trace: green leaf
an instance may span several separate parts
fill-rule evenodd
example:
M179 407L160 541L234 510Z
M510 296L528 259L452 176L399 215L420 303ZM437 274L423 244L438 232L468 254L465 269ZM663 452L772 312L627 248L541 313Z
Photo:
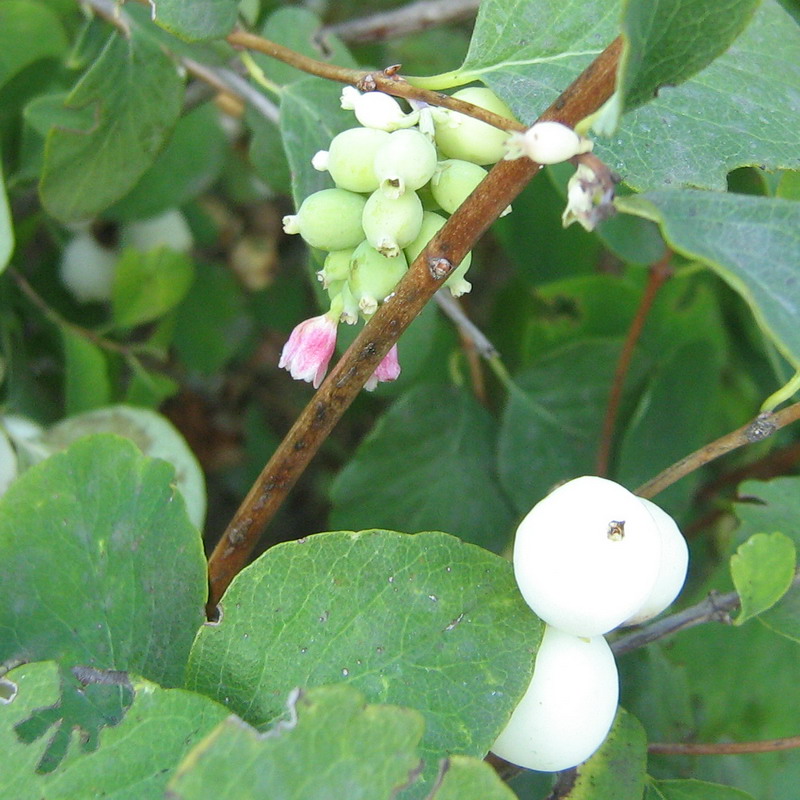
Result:
M9 262L14 249L14 233L8 200L6 195L5 184L3 177L2 169L0 167L0 274L4 271Z
M800 29L775 0L764 0L745 31L726 52L695 77L676 88L664 87L655 100L625 116L614 138L598 141L594 152L624 177L626 183L640 191L652 188L689 186L725 190L727 173L739 167L756 165L769 170L784 168L797 169L800 164L800 128L797 124L797 109L800 102L800 62L795 55L800 47ZM707 10L723 6L705 4Z
M42 800L42 777L36 774L35 770L47 748L48 742L44 737L27 744L17 735L16 726L28 719L38 708L55 705L60 698L58 668L54 662L24 664L0 677L0 750L3 754L3 767L0 771L0 796L20 800Z
M620 706L610 732L598 751L576 769L574 782L568 792L563 796L564 800L641 800L645 784L647 760L647 738L643 727L635 717Z
M0 88L25 68L39 60L49 58L57 58L63 54L67 47L67 40L58 16L44 3L27 0L6 0L0 4Z
M134 697L122 720L117 725L103 729L97 749L72 761L53 774L46 784L43 796L47 800L73 800L98 797L131 798L137 800L161 800L169 780L180 762L192 748L230 714L226 708L204 697L179 689L165 689L142 679L132 681Z
M102 350L84 337L63 326L60 330L64 345L65 359L65 408L68 416L101 407L110 403L111 389L106 358Z
M595 127L609 136L617 126L622 113L647 103L656 96L660 87L678 85L705 67L725 51L748 24L760 0L730 0L709 4L704 0L684 0L680 3L648 0L624 0L621 27L623 50L618 67L615 93Z
M796 556L794 542L782 533L776 532L771 534L761 533L755 534L737 549L736 554L730 558L730 568L733 581L741 600L741 611L734 623L740 625L774 606L791 586L795 568Z
M440 777L427 800L491 800L516 800L516 796L489 763L472 757L453 755L442 762L440 768Z
M269 40L278 42L298 53L329 64L356 69L359 66L348 50L337 37L329 35L325 37L324 43L318 38L322 23L318 16L305 8L293 6L279 8L267 18L259 35ZM260 53L254 52L253 57L268 79L278 85L288 84L308 77L308 73Z
M767 482L747 481L739 486L738 493L741 500L734 507L741 524L737 532L737 543L744 543L755 534L770 530L781 530L792 539L796 551L800 546L800 532L794 522L800 514L800 480L796 477L780 477ZM794 586L771 608L757 618L771 630L796 642L800 642L800 587Z
M708 441L719 403L719 389L723 364L722 354L714 344L705 340L688 341L661 359L650 376L625 430L621 432L615 479L632 490ZM689 501L693 487L698 479L696 475L659 496L661 504L682 506Z
M496 427L491 417L468 392L451 387L423 385L405 394L383 416L336 478L331 489L332 510L331 523L334 527L360 529L376 526L412 532L423 530L446 530L464 539L499 551L508 543L511 526L511 511L493 474ZM445 487L441 481L447 475Z
M92 127L84 129L57 127L50 130L46 143L44 169L40 186L42 201L49 213L63 221L77 221L93 216L127 194L157 157L176 122L181 108L183 85L174 63L158 45L134 31L130 39L114 34L99 58L82 77L65 101L65 109L92 109L94 120Z
M147 456L164 460L172 464L179 489L184 499L190 520L197 528L202 529L205 516L206 504L205 480L201 468L182 435L165 417L153 410L123 405L114 405L70 417L50 428L41 439L41 444L52 452L66 448L83 437L99 433L111 433L128 438Z
M188 755L169 786L169 797L178 800L256 800L267 797L285 800L315 800L325 798L346 798L350 800L368 800L391 797L415 776L420 766L416 748L422 734L423 724L421 716L410 709L365 704L363 694L349 687L331 686L293 694L288 702L290 718L279 722L264 736L233 717L222 723Z
M144 252L131 248L124 250L118 261L114 276L112 299L112 311L114 323L118 328L131 328L155 320L180 303L189 290L194 279L194 266L190 256L163 246Z
M192 41L206 40L220 38L228 34L235 25L238 8L238 0L193 0L189 3L184 0L160 0L152 6L155 22L168 31L185 40Z
M502 487L511 499L518 514L524 514L559 481L594 472L604 412L610 394L612 379L621 347L615 340L585 339L556 349L515 377L503 415L498 443L498 470ZM639 370L635 365L631 384L637 383Z
M205 565L199 536L189 521L174 483L174 472L167 463L142 456L131 443L110 435L86 438L28 470L14 482L0 502L0 607L6 609L0 623L0 661L56 659L63 663L136 671L168 685L180 682L194 632L202 620L206 590Z
M178 122L172 136L164 149L130 192L107 211L109 216L122 221L155 217L169 210L183 205L207 189L216 178L223 163L226 140L219 121L219 113L213 104L205 104L182 117Z
M280 717L290 689L346 682L364 692L368 701L417 708L426 719L421 751L426 765L423 782L411 796L425 798L440 758L456 753L483 757L494 741L528 684L543 627L518 594L509 562L444 533L403 534L384 531L326 533L273 547L236 577L223 597L221 622L202 627L193 646L186 686L223 701L252 724L262 726Z
M762 165L767 169L797 169L800 164L800 128L797 124L798 90L800 83L800 63L796 57L800 43L800 29L776 0L764 0L746 30L722 56L678 88L663 88L655 100L625 116L614 140L598 141L595 152L637 190L687 185L724 190L727 173L739 166ZM468 56L461 69L424 83L432 88L447 88L455 84L480 79L504 98L523 122L531 123L618 33L618 5L604 0L544 0L534 3L523 0L485 0L481 3Z
M689 257L701 260L717 273L746 301L760 326L788 361L800 369L800 327L796 324L800 309L800 283L795 272L800 259L800 204L790 200L689 190L663 190L639 196L619 198L617 202L622 211L647 218L660 224L663 236L675 250Z
M732 787L693 779L681 780L656 780L650 779L643 800L756 800L749 793Z

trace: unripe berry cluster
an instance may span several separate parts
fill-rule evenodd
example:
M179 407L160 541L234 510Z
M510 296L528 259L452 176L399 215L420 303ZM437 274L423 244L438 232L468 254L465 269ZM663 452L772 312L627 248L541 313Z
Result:
M327 149L314 154L312 165L318 170L328 172L335 186L314 193L304 200L296 213L283 218L285 233L298 234L310 245L327 252L319 278L330 298L331 310L309 326L307 320L295 329L279 361L295 377L319 385L335 345L337 323L354 324L359 318L368 319L391 294L413 260L486 175L484 166L499 161L506 153L507 133L468 116L422 105L406 113L396 99L379 91L362 93L349 86L342 91L341 107L352 110L360 124L335 136ZM513 120L511 110L487 88L469 88L453 95ZM444 284L456 298L471 290L471 284L464 278L472 257L469 253ZM399 366L385 371L377 370L378 380L394 379L399 373Z
M684 539L672 518L652 502L638 497L611 480L587 475L562 485L537 504L522 521L516 535L513 558L516 581L525 600L546 625L529 688L491 750L498 755L521 766L542 771L560 771L584 761L602 744L615 717L619 689L616 664L603 635L621 625L638 624L662 612L676 598L685 580L689 552Z

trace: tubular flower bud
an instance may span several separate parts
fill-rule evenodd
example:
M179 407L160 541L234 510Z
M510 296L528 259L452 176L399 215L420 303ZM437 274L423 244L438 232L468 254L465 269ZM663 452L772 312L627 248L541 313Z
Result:
M513 133L508 136L506 144L507 148L505 160L512 160L525 156L542 165L559 163L568 160L576 155L591 151L594 143L587 138L578 135L572 128L554 121L545 121L535 124L523 133Z
M386 93L375 91L361 94L356 88L347 86L342 90L340 104L343 109L353 110L356 117L362 126L387 131L392 131L402 128L409 128L416 124L418 117L418 112L405 113L396 99Z
M335 348L338 320L329 313L302 321L294 328L282 351L278 367L287 369L294 379L311 382L314 388L318 388L322 381Z
M392 381L397 379L401 371L398 358L397 344L395 344L380 363L373 374L367 381L364 387L367 391L372 391L376 388L378 383Z
M351 191L369 193L378 188L380 180L376 174L374 165L377 152L385 146L391 135L385 131L372 128L360 127L346 130L334 137L328 151L319 151L312 160L313 167L320 171L328 171L337 187Z
M397 198L408 190L415 191L427 183L432 177L437 166L437 154L435 146L426 136L416 129L396 131L388 135L388 140L376 153L374 161L374 170L379 180L379 187L388 197Z
M289 234L299 233L310 246L332 251L354 248L365 238L361 226L361 218L366 201L361 195L339 188L320 190L306 198L295 215L288 215L283 218L283 230Z
M613 202L614 190L613 185L608 185L601 181L591 167L585 164L579 164L576 171L570 179L567 188L567 205L562 215L562 223L564 228L577 221L586 231L593 231L598 224L607 219L615 213Z

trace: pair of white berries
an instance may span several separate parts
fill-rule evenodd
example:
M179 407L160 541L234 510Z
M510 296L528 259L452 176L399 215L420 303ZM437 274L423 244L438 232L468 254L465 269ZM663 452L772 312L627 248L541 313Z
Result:
M491 750L499 756L520 766L543 771L559 771L583 762L602 744L613 722L618 702L618 675L613 655L603 635L619 626L637 624L653 617L670 605L682 587L688 566L688 548L673 519L651 501L636 496L612 480L586 475L558 487L533 508L518 527L513 556L516 581L525 600L546 625L529 688Z

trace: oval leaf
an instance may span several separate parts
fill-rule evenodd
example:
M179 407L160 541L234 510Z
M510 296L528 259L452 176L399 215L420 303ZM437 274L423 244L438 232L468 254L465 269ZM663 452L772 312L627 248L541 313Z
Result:
M189 3L184 0L151 0L154 21L163 28L188 41L194 41L221 38L230 32L235 24L239 5L237 0L193 0Z
M731 557L730 564L731 573L735 587L740 596L741 612L734 622L739 625L772 607L790 588L794 576L796 556L794 543L784 534L777 532L771 534L759 533L755 534L737 549L736 554Z
M744 791L728 786L693 779L683 780L668 780L658 781L651 779L643 800L755 800L752 795Z
M221 623L203 626L193 647L186 685L222 701L254 725L269 723L281 715L290 690L346 681L365 693L368 701L418 708L425 716L426 729L422 744L427 787L435 777L438 760L451 753L485 756L528 684L542 627L518 594L509 562L444 533L405 534L383 531L325 533L273 547L236 577L223 598Z

